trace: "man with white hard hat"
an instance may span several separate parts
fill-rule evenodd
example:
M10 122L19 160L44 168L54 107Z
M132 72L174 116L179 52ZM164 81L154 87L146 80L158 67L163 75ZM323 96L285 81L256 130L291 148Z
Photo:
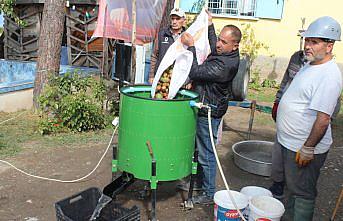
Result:
M304 51L305 58L308 62L299 71L296 75L286 91L281 98L277 112L276 124L277 128L277 142L281 144L285 179L289 192L286 209L285 220L304 221L308 221L312 220L317 192L316 185L320 173L320 169L324 163L328 152L332 143L332 138L330 120L339 97L342 90L342 75L338 67L333 58L332 53L335 41L341 41L341 28L339 22L328 16L324 16L319 18L310 24L309 28L301 35L305 38Z
M159 33L157 39L155 40L153 53L151 57L151 66L149 76L149 82L152 83L154 77L160 63L166 52L171 45L180 37L181 33L185 31L184 25L185 25L186 16L184 11L180 8L174 8L170 13L170 26L162 29Z

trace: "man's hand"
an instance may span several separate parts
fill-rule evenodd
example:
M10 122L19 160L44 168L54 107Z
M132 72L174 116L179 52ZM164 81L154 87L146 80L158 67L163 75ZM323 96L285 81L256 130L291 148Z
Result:
M276 101L275 101L272 108L272 117L274 121L275 122L276 122L277 112L278 107L279 103Z
M194 40L192 36L193 35L188 34L190 33L184 32L181 37L181 40L182 44L186 45L187 47L194 46Z
M314 159L314 151L315 147L308 147L303 145L300 150L296 153L296 158L295 160L299 167L303 167L308 165L310 162L310 161Z
M151 84L153 83L154 78L149 78L148 82Z
M208 9L205 9L205 10L208 15L208 24L209 26L213 24L212 20L212 16L210 12L209 13Z
M185 89L189 90L192 89L192 83L189 83L185 85Z

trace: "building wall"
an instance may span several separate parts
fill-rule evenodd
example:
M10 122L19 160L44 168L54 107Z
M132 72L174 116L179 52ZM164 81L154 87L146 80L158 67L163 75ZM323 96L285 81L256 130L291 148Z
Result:
M18 91L0 94L0 112L15 112L20 110L24 110L31 109L33 106L33 89L27 89L19 91Z
M268 75L273 72L276 72L279 80L287 65L289 57L291 56L293 52L300 49L300 37L297 36L298 30L302 29L302 18L305 18L305 22L304 29L306 29L310 23L320 16L330 16L336 19L343 27L343 15L342 10L343 4L343 0L329 0L325 1L317 0L284 0L284 6L282 20L274 19L261 19L251 20L234 18L220 17L214 17L213 21L216 28L220 30L225 24L233 24L242 27L242 23L247 23L251 24L255 31L256 39L266 44L269 48L268 52L261 50L260 52L260 56L256 61L254 65L258 68L262 68L262 73ZM343 71L343 42L336 42L334 48L335 59L340 66L342 73ZM175 5L179 5L181 0L177 0ZM272 54L276 56L273 59L268 56Z

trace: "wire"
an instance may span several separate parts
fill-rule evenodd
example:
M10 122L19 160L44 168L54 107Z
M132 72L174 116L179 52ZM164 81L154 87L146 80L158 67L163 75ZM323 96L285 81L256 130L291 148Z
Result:
M110 141L105 151L97 164L91 172L90 172L86 175L78 179L70 180L62 180L50 178L34 175L24 171L16 167L12 164L6 161L2 160L0 160L0 162L8 165L12 167L16 170L28 176L44 180L53 181L63 183L73 183L78 182L85 179L91 175L98 167L102 161L109 149L111 145L115 134L118 127L118 125L117 125L114 130Z
M217 163L221 176L224 182L225 186L227 190L232 203L238 212L243 221L247 221L241 212L236 203L234 198L231 193L230 189L227 183L225 176L223 172L219 158L215 147L213 136L213 134L211 122L211 108L208 106L207 105L208 111L208 121L210 137L211 142L213 150Z
M5 123L6 122L10 121L17 118L23 114L27 112L28 111L25 111L21 113L14 117L1 122L0 121L0 125Z

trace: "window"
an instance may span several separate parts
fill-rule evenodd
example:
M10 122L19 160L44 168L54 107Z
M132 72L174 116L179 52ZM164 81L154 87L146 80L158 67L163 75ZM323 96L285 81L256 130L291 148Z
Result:
M254 17L256 13L255 14L256 4L256 0L209 0L208 5L209 10L214 14L220 15L237 16L252 16Z
M214 15L216 15L241 18L240 17L262 18L275 19L281 19L282 17L284 2L284 0L208 0L208 7L210 11ZM186 11L186 12L197 13L197 7L193 7L202 3L206 0L180 0L180 7Z

